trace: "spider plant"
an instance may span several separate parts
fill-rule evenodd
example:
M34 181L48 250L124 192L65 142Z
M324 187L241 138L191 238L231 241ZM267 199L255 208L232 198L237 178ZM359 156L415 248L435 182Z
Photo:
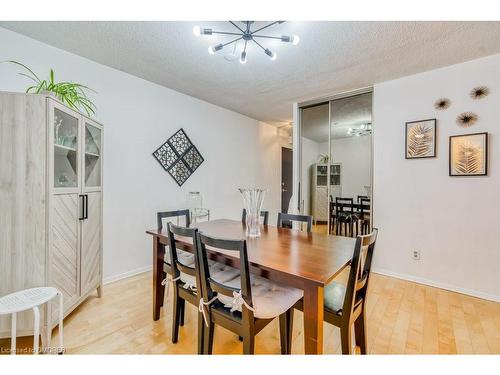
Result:
M41 80L28 66L16 61L10 60L6 62L18 65L26 70L26 74L25 72L18 73L21 75L28 78L34 82L34 84L26 89L26 93L41 93L45 91L52 92L62 102L66 104L70 107L78 111L84 111L89 116L95 114L95 105L87 98L86 90L96 92L84 85L72 82L55 82L55 75L53 69L50 69L49 79L45 80Z

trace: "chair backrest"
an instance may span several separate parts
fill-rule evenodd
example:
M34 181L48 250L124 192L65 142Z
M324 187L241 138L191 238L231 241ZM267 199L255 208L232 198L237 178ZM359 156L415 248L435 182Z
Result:
M361 203L362 198L363 199L368 199L369 201L369 197L365 195L357 195L357 202L358 204Z
M278 213L277 226L282 228L284 227L283 222L286 221L292 221L298 222L307 223L307 233L311 233L312 229L312 225L313 217L309 215L288 214L286 213Z
M240 290L223 284L216 281L211 277L210 268L208 264L207 247L238 253L240 261L241 295L248 306L253 307L252 302L252 296L250 275L247 251L247 245L246 240L223 239L208 236L198 231L197 236L196 254L199 265L199 276L201 285L202 295L205 302L209 301L217 294L221 294L229 297L233 297L233 292L240 292ZM242 317L246 319L253 316L253 312L243 304L242 309Z
M350 213L354 212L353 203L353 198L348 198L336 197L335 204L335 210L339 213L346 212Z
M371 199L369 198L361 198L359 201L360 207L360 211L362 214L365 213L370 213L371 209Z
M263 225L268 225L269 211L265 210L261 210L260 213L260 215L263 219ZM246 223L246 219L247 213L246 209L244 208L242 212L242 222L245 223Z
M172 270L172 276L174 279L179 276L180 272L182 272L192 276L197 277L197 271L198 266L195 260L195 267L188 266L180 262L178 258L176 243L176 236L190 237L193 241L193 246L196 247L196 235L199 229L195 228L190 228L178 226L168 222L167 226L170 245L170 262ZM198 279L197 281L197 285L200 285Z
M158 230L159 230L163 229L163 219L168 218L174 218L185 217L185 226L188 227L190 226L190 213L189 209L183 209L185 210L167 211L161 212L157 212L157 226ZM177 224L179 224L178 222L177 220Z
M342 310L344 314L350 315L357 306L361 303L366 303L366 293L368 286L372 260L378 232L378 229L374 228L371 234L357 237L352 259L351 261L349 277L347 283L345 297Z

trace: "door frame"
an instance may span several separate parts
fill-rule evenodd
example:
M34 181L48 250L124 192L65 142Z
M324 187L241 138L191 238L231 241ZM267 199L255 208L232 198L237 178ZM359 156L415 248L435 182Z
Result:
M302 174L302 145L301 140L302 129L301 131L302 110L306 108L315 106L326 103L329 104L329 149L331 153L331 101L350 97L368 93L372 93L372 132L370 156L370 180L371 186L370 190L371 202L371 226L372 228L375 216L375 208L373 192L374 190L374 178L373 174L374 166L374 137L376 130L375 121L375 117L373 113L373 104L374 90L373 86L369 86L363 88L337 93L327 96L313 99L301 102L295 102L293 105L293 170L293 191L298 192L294 200L295 204L293 208L295 213L303 213L302 184L301 178ZM330 173L330 166L328 169L328 177ZM328 195L330 188L328 183ZM330 218L328 218L328 226L329 222Z

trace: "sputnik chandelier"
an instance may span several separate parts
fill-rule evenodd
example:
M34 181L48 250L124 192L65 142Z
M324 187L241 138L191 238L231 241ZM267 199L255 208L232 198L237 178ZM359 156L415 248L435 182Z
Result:
M258 39L274 39L286 43L291 43L296 46L299 42L299 38L297 35L289 36L284 35L280 36L272 36L259 34L264 30L274 25L283 23L286 21L276 21L254 30L250 30L254 21L241 21L242 25L241 27L233 21L228 22L238 30L233 32L216 31L210 28L202 28L199 26L194 26L193 32L196 36L217 34L234 36L234 39L225 43L221 43L208 48L208 52L213 55L227 46L242 40L244 41L244 46L240 58L240 63L245 64L247 60L247 44L253 42L258 46L259 46L270 59L274 61L277 56L276 52L273 52L269 49L262 46Z

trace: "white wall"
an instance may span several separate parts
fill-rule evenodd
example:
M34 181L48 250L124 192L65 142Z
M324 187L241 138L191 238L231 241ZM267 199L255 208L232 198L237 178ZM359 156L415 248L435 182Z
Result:
M332 163L342 163L341 175L342 197L352 197L356 201L357 195L368 195L364 186L370 186L371 182L370 172L371 160L371 151L372 145L370 136L364 136L360 137L355 137L332 139L331 143ZM319 152L322 154L328 154L328 142L319 143Z
M104 186L104 277L109 280L151 266L151 239L144 231L155 226L155 213L160 210L183 208L187 192L195 190L202 193L205 206L211 209L211 218L240 218L242 203L237 187L258 185L269 190L264 205L276 212L280 204L280 174L275 173L280 167L280 149L276 128L130 75L0 28L0 61L13 59L28 65L41 76L46 77L50 68L54 68L57 80L70 80L85 84L97 91L93 98L98 110L95 118L105 125ZM180 189L174 181L161 167L152 156L152 152L182 126L206 160ZM16 74L21 69L7 64L0 64L0 91L23 91L29 84L28 80Z
M380 230L374 264L374 268L382 272L495 300L500 300L500 234L499 230L500 216L500 163L500 146L498 135L500 127L500 54L489 57L374 85L374 206L375 224ZM489 172L487 177L448 177L448 137L451 135L489 131ZM437 159L404 160L404 122L437 117ZM465 111L472 111L479 115L479 123L468 129L461 128L454 122L457 115ZM468 95L470 90L477 85L487 85L492 93L483 100L473 101ZM448 97L453 104L446 111L435 111L433 105L434 101L441 97ZM421 250L421 261L413 261L410 253L413 249Z

